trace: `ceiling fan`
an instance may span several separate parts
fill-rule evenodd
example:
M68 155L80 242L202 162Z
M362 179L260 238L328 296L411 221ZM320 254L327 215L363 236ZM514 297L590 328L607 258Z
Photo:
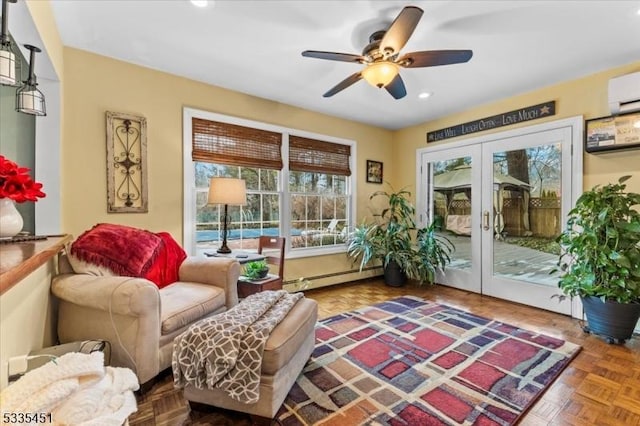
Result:
M474 53L470 50L441 50L412 52L399 56L400 51L411 36L423 14L423 10L414 6L407 6L398 15L387 30L377 31L370 36L369 43L364 49L361 55L321 51L305 50L301 55L307 57L330 60L364 64L365 68L351 75L325 93L323 97L330 97L350 86L363 78L372 85L379 88L384 88L396 99L404 98L407 92L403 81L399 73L400 67L407 68L427 67L468 62Z

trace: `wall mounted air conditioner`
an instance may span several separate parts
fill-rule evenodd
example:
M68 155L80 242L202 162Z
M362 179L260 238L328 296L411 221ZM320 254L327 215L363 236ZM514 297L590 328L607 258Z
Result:
M612 115L626 113L640 110L640 72L633 73L613 78L609 80L608 91L608 97L610 110Z

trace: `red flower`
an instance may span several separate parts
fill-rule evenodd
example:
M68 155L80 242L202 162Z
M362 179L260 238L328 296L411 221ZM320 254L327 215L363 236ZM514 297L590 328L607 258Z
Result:
M27 201L37 201L37 197L41 198L47 195L41 191L43 184L33 181L28 174L30 168L20 167L15 163L0 155L0 198L9 198L19 203Z

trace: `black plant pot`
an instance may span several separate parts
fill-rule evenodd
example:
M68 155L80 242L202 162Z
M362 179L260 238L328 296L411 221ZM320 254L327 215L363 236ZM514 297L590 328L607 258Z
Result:
M588 325L587 331L600 335L606 338L609 343L613 343L616 339L621 342L632 337L635 328L640 318L640 304L628 304L611 301L604 302L600 299L596 297L581 297Z
M407 277L405 273L401 269L399 265L394 261L390 261L384 269L384 283L392 287L399 287L404 285L407 281Z

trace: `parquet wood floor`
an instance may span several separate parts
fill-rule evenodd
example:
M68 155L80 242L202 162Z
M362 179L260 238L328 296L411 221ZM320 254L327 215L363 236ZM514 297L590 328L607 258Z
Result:
M400 288L386 287L379 278L306 291L305 296L319 301L319 317L323 318L396 297L408 294L456 307L484 316L567 340L582 346L582 350L561 375L526 414L519 424L529 426L555 425L640 426L640 338L636 337L623 345L609 345L599 337L583 333L578 321L562 315L442 286L420 287L410 284ZM173 389L171 373L167 373L144 395L138 397L138 411L130 419L130 426L182 425L248 426L252 424L250 418L244 414L216 409L207 410L190 408L183 398L181 391Z

